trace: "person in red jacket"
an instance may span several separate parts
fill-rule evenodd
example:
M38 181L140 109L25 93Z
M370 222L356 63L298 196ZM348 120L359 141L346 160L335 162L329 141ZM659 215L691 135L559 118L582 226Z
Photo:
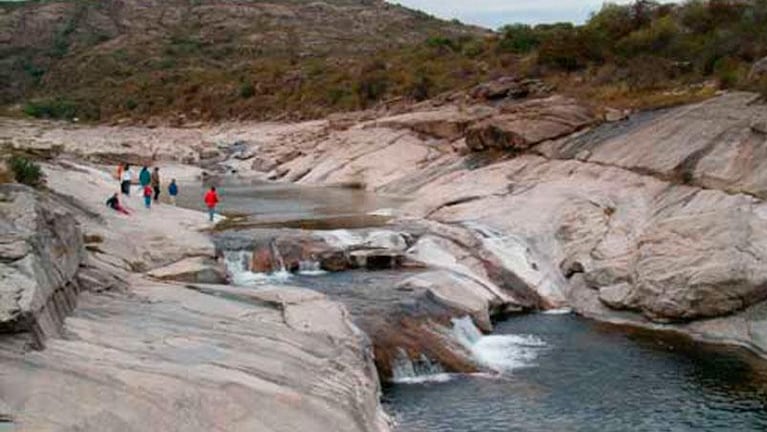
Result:
M215 187L211 187L204 197L204 201L208 209L210 221L213 222L214 218L216 207L219 201L219 198Z

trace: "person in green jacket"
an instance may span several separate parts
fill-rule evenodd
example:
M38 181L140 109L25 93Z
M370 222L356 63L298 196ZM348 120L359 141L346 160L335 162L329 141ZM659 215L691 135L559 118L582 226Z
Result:
M142 194L146 186L150 185L151 181L151 175L149 170L147 166L145 164L141 170L139 176L139 183Z

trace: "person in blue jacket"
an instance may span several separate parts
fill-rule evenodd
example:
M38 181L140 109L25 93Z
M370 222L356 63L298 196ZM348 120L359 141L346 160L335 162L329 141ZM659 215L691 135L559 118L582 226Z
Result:
M170 199L171 204L175 206L176 204L176 197L178 194L178 187L175 179L172 179L170 184L168 187L168 192Z

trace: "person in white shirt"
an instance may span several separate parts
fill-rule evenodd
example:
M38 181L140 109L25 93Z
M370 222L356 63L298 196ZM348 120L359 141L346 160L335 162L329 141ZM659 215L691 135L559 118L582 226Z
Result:
M126 164L123 171L121 181L121 190L124 195L129 196L130 194L130 188L132 181L133 176L129 164Z

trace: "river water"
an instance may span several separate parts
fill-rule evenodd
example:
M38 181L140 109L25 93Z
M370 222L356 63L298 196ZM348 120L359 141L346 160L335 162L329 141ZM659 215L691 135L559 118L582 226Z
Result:
M430 375L427 369L385 387L384 404L397 422L397 432L459 431L767 431L767 363L740 349L703 345L677 337L620 328L585 320L570 314L535 314L514 317L497 324L493 336L481 336L468 321L457 321L455 331L480 362L501 373L473 375ZM402 200L378 197L360 191L301 187L277 184L226 182L221 186L223 212L240 215L247 225L305 227L316 229L352 228L380 221L367 216L386 213ZM298 285L321 291L346 304L354 316L374 316L381 305L400 302L397 307L408 307L406 295L393 287L408 275L392 271L327 274L310 270L303 274L242 278L254 290L261 283ZM201 205L195 194L181 204L195 209Z
M509 345L506 356L516 362L515 366L501 376L454 376L450 379L391 386L385 392L386 405L394 414L401 432L432 431L716 431L767 431L767 365L740 349L708 346L676 337L628 330L593 322L570 315L535 314L513 318L497 325L495 334L531 337L541 343L520 346Z

